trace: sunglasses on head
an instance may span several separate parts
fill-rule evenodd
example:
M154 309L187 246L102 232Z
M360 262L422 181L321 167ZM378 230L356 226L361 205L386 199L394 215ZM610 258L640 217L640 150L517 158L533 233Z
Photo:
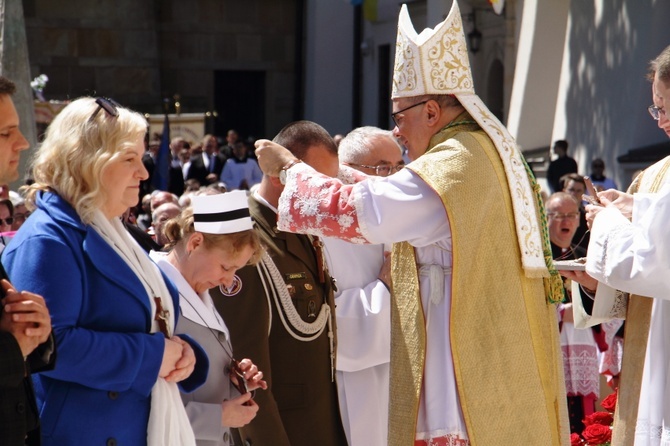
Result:
M122 106L112 99L103 97L96 97L95 102L98 106L89 119L89 121L94 120L97 115L102 108L110 117L117 117L119 113L118 112L118 108Z

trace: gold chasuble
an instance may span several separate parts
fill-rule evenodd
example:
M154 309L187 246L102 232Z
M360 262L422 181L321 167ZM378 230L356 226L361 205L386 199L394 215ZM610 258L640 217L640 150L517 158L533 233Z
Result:
M542 278L528 278L523 269L510 188L499 153L489 137L465 112L431 139L429 151L407 166L421 177L441 198L451 227L453 250L451 309L451 332L430 342L450 342L458 392L471 446L543 446L569 444L566 399L555 305L548 303ZM389 445L410 446L414 441L425 357L426 332L414 248L405 242L394 245L392 269L393 285L391 370L391 399L389 419Z

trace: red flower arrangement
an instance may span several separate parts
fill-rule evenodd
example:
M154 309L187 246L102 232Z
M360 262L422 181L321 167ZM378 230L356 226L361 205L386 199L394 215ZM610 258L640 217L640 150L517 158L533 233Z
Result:
M585 427L592 425L601 425L608 426L612 425L613 421L613 417L612 413L608 412L596 412L584 418L583 423Z
M602 400L601 405L607 412L596 412L586 417L583 421L585 428L581 434L572 433L570 438L571 446L610 446L612 433L613 415L616 407L617 395L617 391Z
M619 389L615 389L615 392L609 395L601 402L601 406L606 410L609 412L613 413L615 411L617 400L617 390Z
M610 446L611 437L612 433L611 426L607 425L593 424L585 427L582 436L588 446Z

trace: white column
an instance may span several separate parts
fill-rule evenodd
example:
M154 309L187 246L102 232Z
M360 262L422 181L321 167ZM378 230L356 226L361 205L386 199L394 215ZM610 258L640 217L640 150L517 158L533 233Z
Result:
M524 0L514 79L512 90L507 127L524 150L550 145L555 114L569 9L569 0Z

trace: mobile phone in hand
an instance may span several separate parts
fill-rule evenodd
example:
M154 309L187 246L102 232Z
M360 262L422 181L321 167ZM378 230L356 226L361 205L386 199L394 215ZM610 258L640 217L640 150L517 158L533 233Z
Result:
M591 197L586 199L590 204L602 206L602 204L599 199L595 188L591 180L588 176L585 176L584 179L587 191L589 195L584 197Z

